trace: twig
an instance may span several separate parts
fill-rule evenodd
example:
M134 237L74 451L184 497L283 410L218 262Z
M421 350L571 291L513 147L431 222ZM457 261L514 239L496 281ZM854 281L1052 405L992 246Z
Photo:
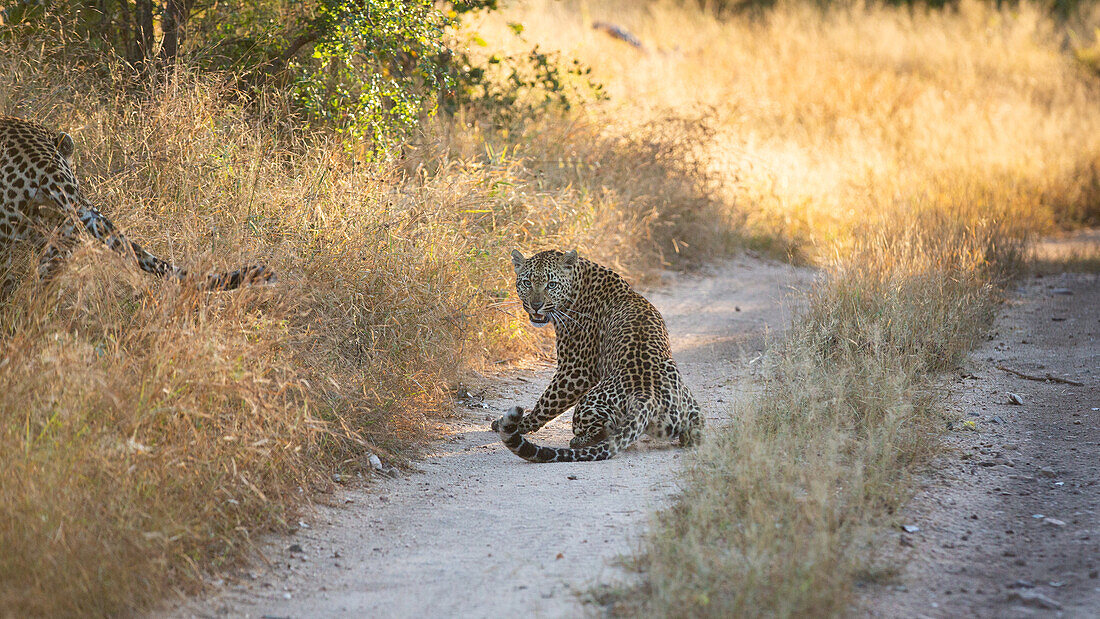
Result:
M1068 379L1057 377L1049 373L1044 376L1031 375L1000 365L995 365L996 368L1015 375L1024 379L1042 382L1053 382L1066 384L1083 387L1084 383Z

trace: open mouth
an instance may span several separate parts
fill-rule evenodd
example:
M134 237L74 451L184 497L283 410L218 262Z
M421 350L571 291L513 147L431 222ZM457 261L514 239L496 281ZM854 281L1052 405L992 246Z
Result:
M529 318L532 323L536 325L545 325L550 321L550 317L542 314L529 313Z

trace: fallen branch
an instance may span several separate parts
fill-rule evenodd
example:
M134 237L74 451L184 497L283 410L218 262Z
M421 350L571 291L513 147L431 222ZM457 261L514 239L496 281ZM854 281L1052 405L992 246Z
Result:
M1033 375L1024 373L1001 365L995 365L996 368L1015 375L1024 379L1042 382L1053 382L1066 384L1083 387L1084 383L1068 379L1057 377L1049 373L1044 376Z

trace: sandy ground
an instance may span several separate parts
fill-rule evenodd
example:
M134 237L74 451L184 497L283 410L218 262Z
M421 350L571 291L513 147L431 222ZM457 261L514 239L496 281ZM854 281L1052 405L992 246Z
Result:
M535 617L575 616L584 612L583 595L600 583L630 579L616 559L633 549L651 514L677 492L682 449L653 441L641 443L607 462L538 465L524 462L503 448L488 424L513 404L531 406L552 375L552 364L514 368L489 380L460 406L459 420L451 423L450 432L419 464L420 472L342 493L343 508L318 508L295 535L266 539L252 564L218 583L208 597L186 600L158 616L344 617L490 617L522 612ZM730 404L744 392L741 382L770 333L788 325L792 290L807 287L814 275L809 271L743 257L694 275L669 277L670 286L645 293L667 318L675 357L707 415L709 425L720 424ZM566 445L571 435L568 412L533 436L541 444Z
M896 531L885 536L891 562L902 566L899 576L884 584L866 587L856 615L891 617L1014 617L1037 616L1100 617L1100 286L1098 275L1052 275L1023 282L1005 305L989 341L971 355L965 370L957 376L949 406L958 416L944 456L935 462L920 491L899 516L900 524L920 528L914 532ZM1018 374L1039 378L1052 377L1059 380L1032 380Z

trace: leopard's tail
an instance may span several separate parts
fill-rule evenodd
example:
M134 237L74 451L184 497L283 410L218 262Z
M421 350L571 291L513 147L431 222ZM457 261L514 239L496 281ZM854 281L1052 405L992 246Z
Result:
M112 250L124 254L132 253L141 269L156 276L184 281L190 280L189 274L184 270L160 258L144 249L137 243L128 239L115 228L114 224L90 204L83 203L76 213L85 230ZM197 283L200 288L207 290L232 290L248 284L269 283L275 279L275 273L264 265L250 265L234 271L208 274Z
M653 399L642 400L631 396L627 406L627 416L630 421L618 429L610 436L597 444L582 448L557 448L541 446L530 441L517 431L523 412L521 408L513 406L500 421L498 432L502 441L513 453L526 460L537 463L558 462L596 461L609 459L635 442L646 429L653 414L657 402Z

